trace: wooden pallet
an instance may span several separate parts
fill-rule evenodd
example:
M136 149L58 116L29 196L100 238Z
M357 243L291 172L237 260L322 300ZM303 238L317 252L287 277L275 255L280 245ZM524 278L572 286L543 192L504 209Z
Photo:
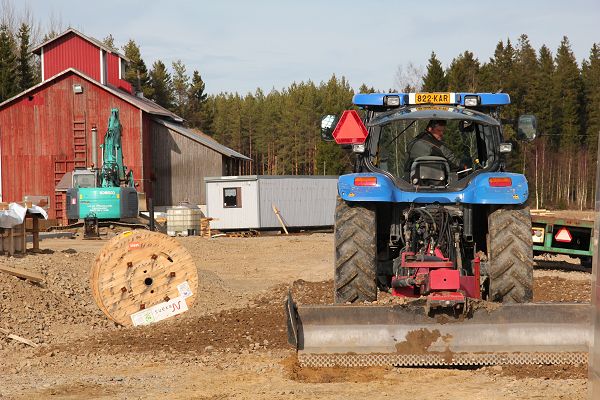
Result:
M255 237L260 235L259 231L253 230L249 230L247 231L243 231L227 232L226 235L228 237Z
M35 213L26 213L24 222L11 228L0 228L0 252L9 256L13 256L18 253L24 255L27 253L27 235L32 234L32 252L39 252L39 236L40 226L39 221L42 215ZM27 229L27 219L31 220L31 228ZM20 203L26 207L31 207L31 205L26 203ZM0 206L0 210L6 210L8 207L2 209L4 202Z

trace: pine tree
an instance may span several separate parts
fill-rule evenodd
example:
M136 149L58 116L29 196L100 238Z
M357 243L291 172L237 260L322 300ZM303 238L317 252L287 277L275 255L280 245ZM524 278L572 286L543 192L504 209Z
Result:
M512 90L514 87L514 83L512 79L512 74L515 57L515 52L509 38L505 46L501 40L497 45L494 53L494 57L490 59L488 72L490 73L487 84L489 85L487 89L493 92L507 92L512 94Z
M422 90L426 92L446 91L448 87L448 80L446 75L442 67L441 62L437 58L435 52L432 51L431 55L428 62L426 75L423 79L423 85Z
M531 45L526 34L522 34L519 38L516 50L516 54L513 72L516 94L519 97L518 106L521 112L530 113L536 111L536 101L534 88L536 77L539 72L540 66L537 58L535 49Z
M181 116L187 119L189 104L188 94L190 86L189 79L185 66L181 60L178 60L172 63L173 73L173 97L174 99L172 111Z
M172 108L173 104L173 83L171 75L168 72L165 65L161 60L158 60L153 63L152 69L149 74L150 82L150 86L152 89L152 94L150 98L158 104L168 109Z
M114 36L113 38L112 34L107 35L102 41L107 47L114 51L118 51L118 49L115 45L114 40Z
M539 67L533 83L533 101L535 105L534 110L538 118L538 128L542 135L547 135L553 140L558 140L558 131L557 120L555 117L558 99L553 96L554 90L554 80L555 67L552 54L549 48L543 45L538 52Z
M19 45L19 53L17 61L18 66L17 69L18 91L21 92L33 86L35 82L34 68L32 64L31 55L29 51L30 41L30 29L27 24L23 23L20 28L18 33Z
M212 107L207 106L208 96L205 92L205 84L202 79L200 73L196 70L194 70L192 76L191 83L188 90L188 114L185 116L188 121L189 125L198 128L207 133L209 132L212 121Z
M13 37L7 25L3 24L0 27L0 102L5 100L13 96L18 93L17 70L17 64L15 55L16 45Z
M129 63L125 73L125 80L131 84L135 93L142 93L145 97L150 98L152 97L152 87L150 86L148 72L146 65L141 56L140 49L134 40L129 40L123 47L124 55L129 59Z
M370 93L374 93L376 92L374 88L372 87L373 86L369 87L364 83L359 87L358 92L358 93L362 93L366 94Z
M448 90L453 91L463 91L474 92L478 91L479 83L479 75L480 63L471 52L465 51L464 53L453 59L447 74L448 78Z
M600 44L594 43L590 51L589 60L585 60L583 64L582 72L585 91L586 121L586 143L591 149L595 149L597 145L600 132Z
M572 149L580 143L583 86L578 65L572 51L567 37L565 35L557 51L556 60L556 69L554 77L554 97L559 100L558 107L556 111L560 129L560 143L561 147Z

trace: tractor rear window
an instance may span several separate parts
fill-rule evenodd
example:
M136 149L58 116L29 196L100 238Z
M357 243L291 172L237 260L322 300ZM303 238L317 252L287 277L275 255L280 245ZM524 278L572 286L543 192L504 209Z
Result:
M383 126L379 138L377 152L372 162L376 167L389 172L396 177L410 182L411 170L414 175L415 156L444 156L449 162L451 174L458 175L458 179L465 177L472 171L485 168L488 161L485 143L485 130L491 128L473 123L461 123L459 130L459 121L448 121L443 132L443 141L446 149L440 148L429 142L423 145L419 138L422 140L428 121L408 121L402 120Z

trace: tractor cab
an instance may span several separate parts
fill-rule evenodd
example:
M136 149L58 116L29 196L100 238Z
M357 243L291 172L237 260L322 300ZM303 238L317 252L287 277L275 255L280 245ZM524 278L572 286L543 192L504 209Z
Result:
M375 93L354 95L353 103L365 111L362 121L355 110L346 111L339 121L331 116L325 117L322 122L322 133L325 139L328 135L339 144L352 145L352 150L358 155L360 167L356 172L376 172L386 174L401 189L407 191L438 190L462 190L473 177L483 172L503 171L503 154L511 151L513 144L504 142L498 112L500 107L510 104L509 95L502 93ZM530 141L535 135L535 116L526 116L521 119L518 132ZM441 134L433 134L432 123L438 121L443 127Z

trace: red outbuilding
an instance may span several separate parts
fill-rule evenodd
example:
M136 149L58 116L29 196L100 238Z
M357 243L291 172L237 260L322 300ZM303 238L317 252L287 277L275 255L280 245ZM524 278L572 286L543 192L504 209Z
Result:
M76 167L98 166L102 159L99 147L106 132L111 109L118 107L122 126L122 143L125 165L133 170L137 190L153 198L156 206L170 206L182 201L198 204L205 204L203 177L242 174L248 167L250 159L197 132L184 128L182 118L149 100L131 93L131 85L123 79L127 60L123 55L73 29L68 30L32 50L41 57L42 82L35 86L0 104L0 197L3 202L20 201L27 195L50 196L49 218L64 219L64 188L56 187Z

